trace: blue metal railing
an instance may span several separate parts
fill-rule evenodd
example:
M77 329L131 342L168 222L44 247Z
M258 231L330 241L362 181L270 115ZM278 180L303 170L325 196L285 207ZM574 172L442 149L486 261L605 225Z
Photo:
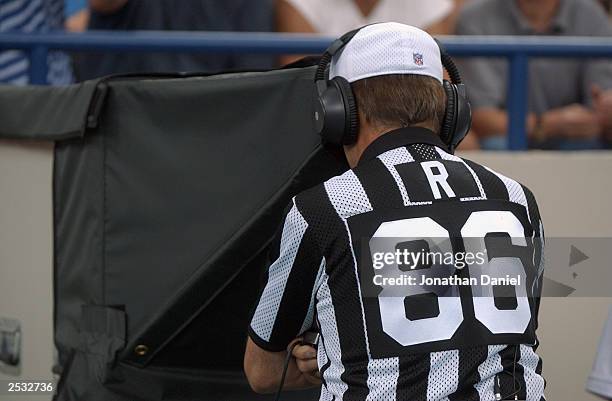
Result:
M0 50L17 49L28 51L30 59L30 83L35 84L45 84L47 75L47 55L50 50L88 51L140 52L262 53L275 54L314 54L322 52L333 39L316 35L302 35L273 33L225 32L168 32L140 31L120 32L93 31L84 34L56 33L36 34L0 33ZM509 62L507 105L509 116L508 138L510 150L527 149L525 126L528 98L528 62L530 57L612 58L612 39L589 37L574 38L564 37L526 37L496 36L478 37L474 36L440 38L450 55L456 56L505 57Z

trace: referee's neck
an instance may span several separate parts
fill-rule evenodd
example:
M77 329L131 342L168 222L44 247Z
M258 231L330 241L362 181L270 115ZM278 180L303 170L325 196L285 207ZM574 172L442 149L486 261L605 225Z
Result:
M351 169L356 167L366 148L373 142L381 136L391 131L401 128L401 124L384 126L376 126L368 122L359 114L359 121L360 127L356 143L344 146L344 152L349 165ZM415 124L412 126L432 129L432 124L426 123L421 123Z
M375 126L371 124L360 114L359 117L359 132L357 137L357 141L353 144L344 146L344 151L350 168L356 167L363 153L368 146L378 138L386 133L395 129L400 128L400 126L384 126L386 127Z

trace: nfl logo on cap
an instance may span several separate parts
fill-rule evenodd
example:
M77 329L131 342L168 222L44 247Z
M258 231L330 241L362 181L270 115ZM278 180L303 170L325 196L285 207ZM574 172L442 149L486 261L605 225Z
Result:
M350 83L370 77L394 74L413 74L433 77L442 84L443 80L443 67L441 62L440 47L430 35L421 29L411 26L392 22L369 25L361 29L340 52L333 56L329 68L329 78L332 79L337 76L343 77Z
M413 53L413 58L415 66L416 65L421 66L424 64L423 55L420 53Z

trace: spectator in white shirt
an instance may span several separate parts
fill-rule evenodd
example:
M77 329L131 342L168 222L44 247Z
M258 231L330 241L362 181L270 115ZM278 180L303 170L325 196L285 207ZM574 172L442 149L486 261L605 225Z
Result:
M397 22L418 27L427 31L431 34L448 34L453 32L456 7L455 0L300 0L276 0L276 22L277 30L281 32L317 33L337 37L353 29L369 24L379 22ZM283 64L296 60L297 56L287 56L280 59Z
M455 22L461 7L466 0L315 0L276 0L276 31L298 33L318 33L332 37L338 37L347 32L362 26L378 22L397 22L418 27L433 35L442 35L454 33ZM475 135L468 135L460 146L459 150L469 150L478 149L478 142ZM303 56L287 55L280 58L281 64L289 64Z

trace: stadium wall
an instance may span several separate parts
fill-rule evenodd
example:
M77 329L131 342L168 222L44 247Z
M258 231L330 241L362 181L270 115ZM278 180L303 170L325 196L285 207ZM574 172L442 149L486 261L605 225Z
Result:
M47 380L53 378L50 370L53 360L52 321L52 251L52 146L48 144L0 141L0 317L11 317L21 320L23 335L22 361L20 369L8 369L0 366L0 380L20 379ZM556 152L500 153L470 152L462 155L518 179L532 189L538 199L548 237L612 237L612 214L608 212L612 198L612 181L609 176L612 166L612 153L602 152L561 153ZM542 344L540 349L544 362L544 373L548 383L547 398L554 401L598 400L584 391L584 386L590 370L611 298L547 298L542 301L539 333ZM43 400L40 396L29 397L21 396L20 401ZM0 395L0 401L9 401L8 397Z

